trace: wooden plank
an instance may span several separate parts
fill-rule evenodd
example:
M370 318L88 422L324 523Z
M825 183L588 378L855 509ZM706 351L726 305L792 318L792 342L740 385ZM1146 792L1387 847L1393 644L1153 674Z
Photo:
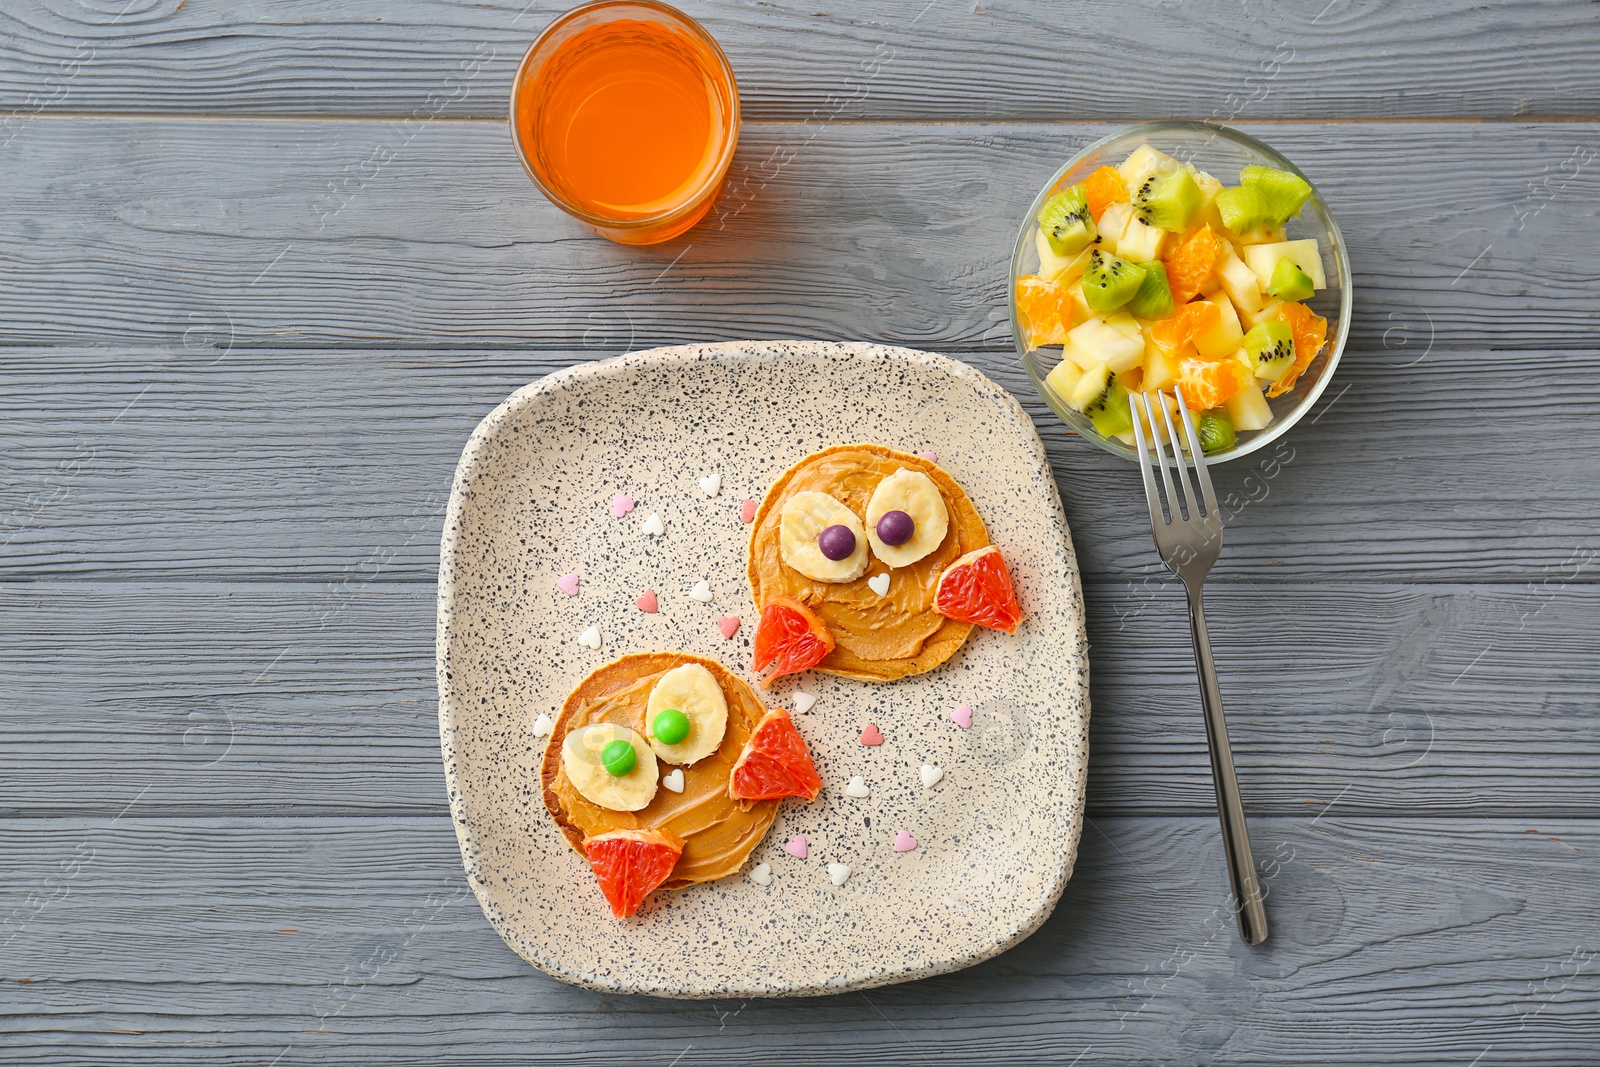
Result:
M9 701L0 775L8 784L0 816L112 815L137 797L146 815L429 815L444 811L433 671L433 589L423 584L351 586L47 582L0 585L8 652L0 677ZM1600 740L1571 725L1587 716L1600 681L1600 588L1590 584L1531 590L1504 586L1400 587L1222 583L1209 594L1209 614L1245 799L1253 813L1299 814L1331 808L1341 813L1576 815L1600 818ZM1180 590L1166 580L1089 583L1093 721L1089 809L1096 814L1211 813L1214 800ZM560 694L529 694L532 709Z
M1594 1047L1593 1003L1600 992L1592 936L1600 917L1595 871L1600 829L1594 821L1429 820L1410 817L1257 820L1254 827L1275 934L1263 947L1246 950L1232 928L1216 826L1211 818L1101 819L1085 830L1078 871L1054 916L1021 947L967 972L896 988L817 1000L682 1003L588 993L541 976L501 944L466 891L448 820L149 820L135 807L119 820L29 820L1 823L0 903L9 915L6 990L0 1016L10 1059L32 1063L375 1063L443 1058L464 1064L743 1063L776 1059L795 1064L1055 1063L1406 1064L1587 1062Z
M516 387L595 352L548 354L210 349L198 325L190 349L0 349L0 534L8 578L292 579L327 585L433 581L443 508L457 458L475 423ZM1225 553L1213 580L1271 587L1280 581L1593 582L1600 576L1591 473L1600 461L1600 395L1593 352L1432 352L1413 366L1389 352L1362 348L1349 352L1321 408L1263 456L1219 467L1214 477L1230 518ZM1058 479L1083 571L1092 578L1142 576L1155 564L1137 481L1128 465L1067 434L1037 398L1010 353L964 356L1015 393L1037 420Z
M1568 0L1485 7L1458 0L1407 6L1313 0L1255 8L1216 0L1182 4L1001 2L978 5L896 0L863 7L833 0L807 4L686 1L684 6L720 38L739 77L746 115L756 121L850 119L1142 119L1156 115L1274 117L1591 115L1600 110L1600 86L1591 63L1600 25L1589 6ZM519 0L464 5L438 0L338 0L227 4L95 4L54 0L0 18L0 109L194 113L503 116L514 69L531 39L564 4L530 6Z
M960 352L1005 350L1007 265L1021 215L1041 182L1076 148L1109 129L1095 125L753 126L720 214L685 243L641 250L597 240L535 194L496 123L265 122L38 118L0 156L0 179L11 196L0 229L11 297L0 305L0 328L11 345L67 344L266 347L574 349L606 353L667 343L762 337L813 337L881 341ZM1600 305L1591 256L1600 233L1600 126L1587 123L1484 124L1404 123L1363 126L1360 136L1332 136L1322 124L1257 127L1321 183L1349 239L1357 289L1353 343L1392 364L1417 362L1433 351L1593 348Z

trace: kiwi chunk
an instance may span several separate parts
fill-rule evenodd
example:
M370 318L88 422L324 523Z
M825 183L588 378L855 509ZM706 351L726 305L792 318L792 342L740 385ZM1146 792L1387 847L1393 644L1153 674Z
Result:
M1132 417L1127 390L1111 375L1100 394L1088 403L1083 410L1090 418L1097 432L1108 438L1132 428Z
M1080 183L1055 194L1047 200L1037 216L1038 226L1053 250L1060 256L1072 256L1079 252L1096 238L1096 227L1088 206L1084 186Z
M1217 194L1215 202L1223 224L1233 233L1242 235L1267 222L1272 216L1272 208L1267 199L1259 190L1251 186L1228 187Z
M1187 170L1179 168L1151 175L1133 192L1131 206L1136 217L1147 225L1174 232L1182 231L1192 222L1202 207L1203 197L1197 184Z
M1241 185L1255 188L1267 201L1272 209L1271 221L1274 226L1282 224L1297 215L1312 193L1312 186L1301 177L1286 171L1257 165L1247 165L1240 171Z
M1283 377L1295 360L1295 348L1291 327L1281 320L1275 319L1259 323L1247 332L1243 339L1243 346L1257 377L1274 383Z
M1202 412L1198 417L1196 424L1196 433L1203 452L1208 455L1223 451L1234 446L1236 439L1235 428L1231 418L1224 409L1219 408Z
M1283 257L1277 263L1270 277L1266 290L1270 295L1279 299L1289 301L1298 301L1306 299L1313 295L1315 288L1312 279L1290 257Z
M1148 320L1165 319L1175 313L1176 307L1170 288L1165 267L1160 261L1153 260L1142 265L1145 275L1138 290L1128 305L1128 311L1136 317Z
M1146 276L1142 266L1095 247L1090 253L1089 263L1082 280L1085 301L1091 310L1104 313L1113 311L1128 303L1138 292Z

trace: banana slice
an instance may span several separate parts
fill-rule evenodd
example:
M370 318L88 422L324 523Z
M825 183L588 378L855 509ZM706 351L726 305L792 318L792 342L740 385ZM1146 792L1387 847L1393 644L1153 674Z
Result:
M836 498L822 492L802 491L793 494L784 504L780 520L780 552L784 562L807 577L817 581L836 583L853 581L865 572L869 561L866 535L859 518ZM834 525L844 527L853 539L853 548L839 559L829 558L818 538ZM839 544L828 546L837 553Z
M901 468L880 482L869 501L866 511L866 525L873 554L892 568L904 567L916 562L937 549L944 539L948 529L948 513L942 494L936 484L924 473ZM880 531L880 522L894 511L910 519L911 527L909 538L905 538L905 518L890 518ZM883 533L901 542L897 544L886 543Z
M715 678L706 667L695 663L687 663L665 672L654 685L647 700L646 725L650 746L661 759L670 764L689 765L715 752L724 737L728 713L725 695ZM679 735L684 720L671 715L661 718L662 712L676 711L687 720L687 734ZM677 740L669 744L658 733Z
M601 807L616 811L637 811L647 806L655 796L658 785L659 767L654 753L644 738L629 728L610 723L599 723L568 733L563 744L563 770L580 795ZM602 753L608 744L619 740L628 742L634 750L635 764L629 772L620 776L611 775L602 762Z

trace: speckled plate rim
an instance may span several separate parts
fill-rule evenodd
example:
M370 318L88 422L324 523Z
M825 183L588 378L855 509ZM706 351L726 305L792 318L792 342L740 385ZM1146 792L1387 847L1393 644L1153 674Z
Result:
M1008 951L1035 933L1053 912L1073 872L1081 836L1088 759L1089 667L1084 612L1078 611L1075 628L1062 642L1077 650L1083 740L1069 769L1075 788L1067 830L1068 847L1061 851L1050 889L1025 921L999 935L981 950L955 955L934 966L907 966L860 971L823 984L733 982L714 988L682 988L667 984L646 986L575 970L526 941L489 896L477 869L473 831L463 809L451 734L457 712L448 678L454 611L454 536L468 498L467 490L485 445L510 418L539 398L589 378L602 378L648 364L669 365L716 359L763 362L798 358L788 350L822 346L841 354L889 359L936 371L997 402L1017 419L1023 441L1052 502L1051 519L1071 581L1070 592L1082 606L1081 577L1058 489L1036 426L1015 397L972 366L935 353L859 342L757 340L667 346L579 364L552 373L517 390L480 421L467 442L454 475L442 531L436 617L436 672L442 757L451 815L469 884L492 927L516 953L539 970L570 984L600 992L695 1000L734 996L756 998L830 995L939 976L970 967Z

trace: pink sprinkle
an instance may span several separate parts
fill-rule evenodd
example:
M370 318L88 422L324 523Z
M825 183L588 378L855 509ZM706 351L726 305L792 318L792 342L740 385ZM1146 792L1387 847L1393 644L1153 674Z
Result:
M746 524L752 523L758 508L757 501L747 499L742 502L740 513L741 521Z
M919 843L908 831L901 829L893 841L893 847L896 852L907 852L916 849Z
M801 834L797 834L788 842L784 846L785 851L797 858L802 859L808 858L808 845L806 837Z
M950 717L957 725L963 729L970 729L973 718L973 710L970 706L960 705L950 713Z
M923 458L933 463L937 464L940 456L937 452L924 450L916 453L919 457Z
M652 590L647 590L637 598L635 602L636 606L641 612L650 613L656 613L658 610L658 601L657 594Z
M726 616L719 619L718 624L718 628L722 634L725 640L731 639L740 627L740 621L739 617L733 616Z
M556 586L563 592L570 596L574 596L578 595L579 589L579 575L576 573L568 573L557 579Z
M869 723L860 735L860 744L873 747L883 745L885 738L877 725Z
M613 496L611 505L614 516L620 518L632 511L636 507L633 499L625 494L618 493Z

